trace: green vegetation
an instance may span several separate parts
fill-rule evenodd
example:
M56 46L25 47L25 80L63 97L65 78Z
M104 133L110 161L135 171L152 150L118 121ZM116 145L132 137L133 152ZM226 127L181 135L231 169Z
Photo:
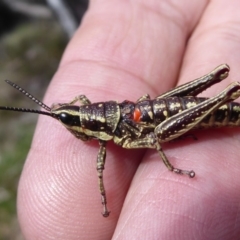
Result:
M7 85L3 80L8 79L22 86L41 100L50 81L58 66L61 56L66 44L66 39L58 25L53 21L40 21L32 21L18 27L11 32L0 38L0 105L13 106L22 106L37 109L36 105L30 101L20 93ZM21 239L19 227L17 223L16 210L16 198L18 181L30 146L37 116L30 114L7 112L0 111L0 240L9 239Z

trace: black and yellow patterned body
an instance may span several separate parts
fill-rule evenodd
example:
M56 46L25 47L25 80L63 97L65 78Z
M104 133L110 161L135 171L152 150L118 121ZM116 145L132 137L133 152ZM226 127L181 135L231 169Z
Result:
M99 185L103 207L103 217L109 216L107 205L106 195L103 182L103 173L106 156L106 145L107 141L112 140L118 145L128 149L137 148L153 148L157 150L164 163L169 170L179 174L185 174L191 177L195 176L194 171L189 171L180 169L173 167L161 148L161 143L167 142L175 139L194 129L210 128L215 127L227 127L240 126L240 104L233 101L240 96L240 83L236 82L231 84L216 96L209 98L195 97L201 92L211 86L221 81L227 77L230 69L228 65L222 64L211 72L197 79L177 87L153 99L148 95L143 96L135 102L125 100L121 103L114 101L91 103L89 99L83 95L78 96L69 103L63 104L58 104L50 108L40 101L15 84L8 81L6 82L17 89L46 110L44 111L29 109L9 107L0 107L0 110L9 110L36 113L51 116L59 121L76 137L84 141L95 139L98 140L100 148L97 158L97 166ZM79 101L80 105L74 105Z
M240 83L236 82L231 84L219 94L211 98L200 98L195 96L212 85L222 80L228 76L229 68L227 65L220 65L210 73L189 83L180 86L153 99L148 95L143 96L135 102L126 100L121 103L115 101L92 103L83 95L78 96L69 104L56 105L51 109L51 113L70 131L78 138L84 141L94 139L99 140L100 148L97 159L97 166L102 203L104 207L103 216L107 217L109 214L106 203L107 203L102 174L104 167L106 155L106 142L112 140L118 145L128 149L139 148L153 148L158 151L164 163L168 169L179 174L185 174L191 177L195 176L194 171L183 170L173 167L164 153L161 147L161 143L170 141L175 139L194 129L231 126L240 126L240 103L231 102L240 96ZM78 122L72 124L72 119L78 118ZM80 100L81 106L72 105Z

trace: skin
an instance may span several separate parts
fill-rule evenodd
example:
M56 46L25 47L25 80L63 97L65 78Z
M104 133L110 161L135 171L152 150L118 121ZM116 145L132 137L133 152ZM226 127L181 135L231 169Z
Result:
M196 171L196 177L192 179L169 172L156 152L152 150L126 150L109 143L107 147L107 157L104 175L104 179L108 200L108 206L111 211L110 218L103 218L101 214L102 209L97 183L96 160L98 149L98 142L84 143L74 137L55 120L44 116L40 116L33 142L19 183L18 200L18 214L23 234L26 239L182 239L240 239L240 154L239 149L240 133L238 129L220 129L201 131L194 133L198 140L187 139L162 146L173 165L179 168ZM112 100L135 100L147 92L153 97L176 86L206 74L221 63L228 63L231 68L230 76L221 83L204 92L203 96L214 96L231 82L239 81L240 43L240 1L232 0L230 5L227 0L199 1L184 0L180 1L153 0L149 1L124 1L120 0L104 1L95 1L90 2L90 7L80 27L68 45L59 67L49 87L44 100L45 104L69 102L77 95L84 94L93 102Z

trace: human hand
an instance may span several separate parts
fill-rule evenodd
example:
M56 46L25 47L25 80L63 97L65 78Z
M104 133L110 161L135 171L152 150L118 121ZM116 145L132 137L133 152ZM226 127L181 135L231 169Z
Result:
M192 179L169 172L164 165L156 151L126 150L109 143L107 147L107 156L104 174L104 181L108 199L108 206L111 212L109 218L103 218L100 213L102 209L97 181L96 160L98 149L98 142L84 143L74 137L63 127L53 119L40 116L32 146L21 177L18 194L18 213L21 227L26 239L184 239L238 239L240 235L240 216L239 211L240 193L240 168L239 137L236 130L228 129L201 131L197 132L198 142L188 140L162 146L166 154L175 167L196 171L196 177ZM77 95L84 94L93 102L112 100L122 101L126 99L134 101L145 93L149 93L152 98L175 86L204 75L221 63L228 63L231 68L230 78L206 91L203 96L212 96L219 92L231 81L239 81L240 43L240 16L239 12L240 2L236 0L229 2L221 0L217 1L163 1L92 1L89 9L81 25L66 50L58 70L49 87L44 102L49 105L58 102L69 102Z

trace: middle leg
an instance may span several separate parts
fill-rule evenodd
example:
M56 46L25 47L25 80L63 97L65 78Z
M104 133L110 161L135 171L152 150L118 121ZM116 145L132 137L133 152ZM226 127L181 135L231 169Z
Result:
M130 149L139 148L153 148L157 150L163 162L168 169L169 170L174 172L178 174L183 174L187 175L192 178L195 176L195 172L191 170L191 171L179 169L174 167L170 162L164 152L160 144L156 135L152 132L153 133L148 134L145 138L133 140L130 138L126 139L122 146L122 147Z

